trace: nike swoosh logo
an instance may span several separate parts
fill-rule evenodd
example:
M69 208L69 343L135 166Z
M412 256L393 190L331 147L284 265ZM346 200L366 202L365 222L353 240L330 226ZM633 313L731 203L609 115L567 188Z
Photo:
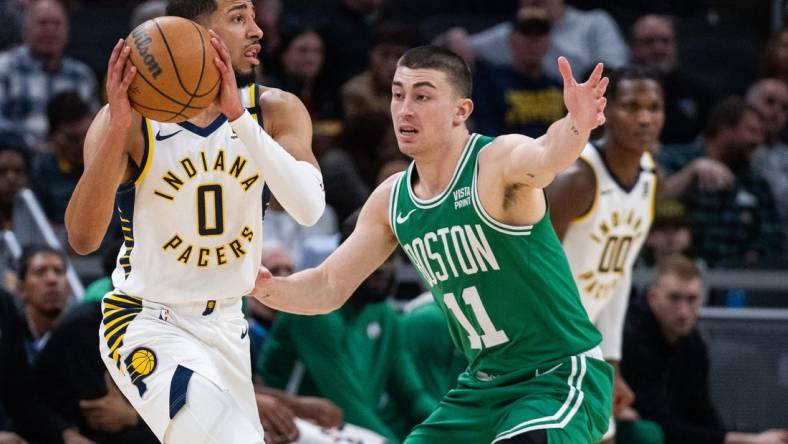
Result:
M397 215L396 220L397 224L402 224L406 222L412 213L416 211L416 209L413 209L407 213L404 217L400 214Z
M161 135L160 131L156 133L155 140L159 141L163 141L176 135L182 131L183 130L178 130L178 131L165 135Z
M543 376L547 374L551 373L559 368L562 364L559 364L544 372L540 373L539 369L537 369L535 373L535 377Z

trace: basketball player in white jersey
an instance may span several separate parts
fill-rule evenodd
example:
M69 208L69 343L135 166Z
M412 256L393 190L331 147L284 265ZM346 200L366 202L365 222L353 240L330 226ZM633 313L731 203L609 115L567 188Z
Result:
M664 121L663 92L655 73L641 67L625 67L611 73L607 94L606 125L601 139L587 144L578 161L557 177L548 190L551 219L564 248L585 309L603 336L601 346L604 358L616 368L613 402L614 416L631 404L635 396L620 375L618 364L621 358L623 326L631 287L632 267L650 228L656 192L657 174L649 150L656 146ZM616 434L613 420L605 438L611 438Z
M304 105L292 94L251 84L262 32L255 23L252 0L170 0L167 14L186 17L211 29L211 42L221 56L214 61L223 76L217 100L198 116L180 124L160 123L142 117L131 109L126 91L137 70L127 63L129 49L121 39L110 56L107 79L108 104L97 114L85 140L85 169L67 209L66 220L70 245L82 255L98 248L114 211L118 211L125 239L112 278L115 289L103 299L104 318L100 330L101 354L113 379L160 440L170 443L264 443L251 380L248 325L241 311L241 297L253 289L261 253L264 186L268 188L287 211L299 222L308 226L318 220L325 206L321 175L311 149L311 123Z

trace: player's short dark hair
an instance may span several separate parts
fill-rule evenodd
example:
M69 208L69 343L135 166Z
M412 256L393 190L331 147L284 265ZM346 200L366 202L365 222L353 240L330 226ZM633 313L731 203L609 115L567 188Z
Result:
M470 69L463 59L453 52L447 49L438 46L430 45L426 45L413 48L409 50L402 56L398 62L398 66L406 67L412 69L431 69L443 72L459 96L465 98L470 98L472 94L472 86L471 73Z
M52 254L59 257L64 267L66 266L67 262L65 254L60 250L51 247L46 245L29 245L24 248L18 262L17 273L17 277L20 282L25 280L28 272L31 260L36 256L40 254Z
M87 102L75 91L70 90L58 93L50 99L47 105L47 114L50 134L57 130L61 125L78 121L91 115L91 109Z
M741 121L745 113L751 112L760 117L760 113L751 105L738 96L730 96L723 99L715 105L709 113L704 131L704 136L709 137L715 136L723 129L737 126Z
M617 69L609 70L603 74L609 78L609 83L605 95L608 100L612 100L616 96L620 83L625 80L651 80L655 82L662 88L662 82L659 74L655 69L641 65L626 65Z
M218 5L216 0L169 0L166 9L166 15L180 17L195 21L207 15L210 15L218 9Z
M690 259L680 254L673 254L660 259L656 265L656 269L654 277L654 284L656 284L661 277L667 275L674 275L683 280L687 281L702 278L702 274L699 267Z

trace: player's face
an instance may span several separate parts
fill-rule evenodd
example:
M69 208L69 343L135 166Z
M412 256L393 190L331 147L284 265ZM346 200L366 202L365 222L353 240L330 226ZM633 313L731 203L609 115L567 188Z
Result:
M445 143L446 136L457 126L464 125L472 109L472 105L469 99L460 98L443 72L430 69L415 69L399 66L395 72L392 88L391 112L395 133L400 150L407 155L413 157L433 146L440 146Z
M648 79L626 80L619 81L617 90L606 108L607 129L606 135L613 139L617 145L629 150L639 153L655 148L664 123L664 106L662 90L660 86L656 81Z
M700 278L688 280L683 279L673 274L667 274L660 277L656 286L649 290L648 301L664 335L672 342L687 335L691 332L697 321L700 308L703 302L703 287Z
M25 159L20 155L13 151L7 150L0 152L0 206L5 207L11 205L16 192L23 187L27 186L28 180Z
M66 276L65 264L58 255L47 252L36 254L29 260L28 269L24 280L20 282L20 292L26 304L28 304L34 309L48 316L58 316L64 308L68 299L70 288Z
M260 43L262 31L255 22L255 11L251 0L217 0L218 9L211 15L209 24L225 43L230 53L233 66L238 75L247 76L253 73L254 66L259 65L258 54L261 48Z

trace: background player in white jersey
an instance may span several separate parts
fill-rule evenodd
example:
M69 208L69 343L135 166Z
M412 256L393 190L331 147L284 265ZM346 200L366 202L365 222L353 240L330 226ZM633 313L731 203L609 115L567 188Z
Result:
M299 223L312 224L321 216L325 204L321 176L311 149L311 123L303 104L291 94L251 84L262 32L254 22L254 8L251 0L170 0L167 13L195 20L211 30L212 42L221 57L214 60L222 75L219 97L207 110L187 122L172 125L145 119L131 109L126 91L137 70L127 63L129 48L120 40L110 56L107 78L108 105L98 112L85 141L85 170L69 204L65 218L71 246L80 254L95 250L106 232L116 200L125 239L112 280L115 290L104 297L100 352L114 380L161 441L169 442L263 443L263 431L258 417L250 373L248 325L241 312L241 297L253 289L261 251L264 184Z
M606 123L602 138L587 145L576 163L558 176L548 189L551 219L567 255L585 309L604 337L601 346L605 359L616 367L613 411L615 416L632 403L634 395L618 372L621 356L623 328L631 286L632 267L647 235L652 221L657 178L649 150L655 147L664 122L664 107L662 89L656 74L644 67L622 67L611 74L607 94ZM606 438L611 438L616 432L612 421Z

